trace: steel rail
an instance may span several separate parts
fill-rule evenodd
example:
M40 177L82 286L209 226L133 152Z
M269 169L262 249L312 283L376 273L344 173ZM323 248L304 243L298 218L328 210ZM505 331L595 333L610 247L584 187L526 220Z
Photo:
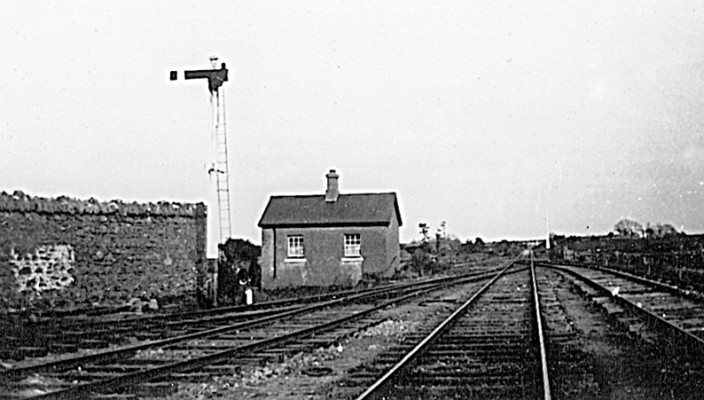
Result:
M112 350L45 363L0 371L0 383L14 379L18 379L31 373L48 372L68 369L89 363L110 361L131 356L137 352L156 347L162 347L187 340L195 339L247 328L252 328L273 321L320 309L347 301L347 297L321 303L249 321L202 331L135 345L131 345Z
M545 265L544 267L554 269L568 273L582 280L619 304L625 308L643 317L653 326L667 329L686 340L692 341L702 350L704 350L704 339L686 331L654 313L644 308L640 307L636 304L620 295L613 295L611 291L607 288L578 272L568 268L554 265Z
M248 306L220 307L217 313L212 313L216 310L207 310L193 313L175 314L176 317L188 317L193 316L206 315L196 322L204 322L208 323L221 321L246 319L260 316L267 316L301 308L306 304L327 301L347 296L357 296L364 295L373 297L377 294L406 290L408 288L418 287L422 285L432 285L442 282L447 282L450 278L441 278L429 279L415 282L390 285L361 290L347 290L310 296L298 299L285 299L264 303L259 303L260 307L265 304L267 306L260 310L253 310L254 305ZM167 321L162 326L171 328L192 325L194 321L183 320ZM229 312L235 312L241 310L245 312L234 315L217 315ZM268 307L275 305L289 305L273 309ZM482 274L466 274L461 277L481 275ZM169 319L167 318L161 318L158 315L157 319ZM150 323L152 319L144 321Z
M690 290L684 289L678 286L659 281L657 281L626 272L610 268L596 266L592 266L591 269L595 269L602 272L611 273L620 277L633 280L637 282L649 285L653 285L663 290L677 295L686 297L695 301L700 302L704 302L704 294L697 290Z
M127 323L148 323L155 321L184 317L188 318L202 315L211 317L202 318L198 322L212 322L243 319L252 317L269 315L302 307L306 304L331 300L346 296L367 294L371 296L376 293L381 293L398 290L405 288L450 281L454 279L481 275L488 272L462 274L453 276L420 280L421 281L399 283L361 290L348 290L314 295L296 299L290 298L255 304L257 305L222 307L216 309L156 316L116 321L116 324ZM176 320L164 323L162 326L174 327L190 325L193 321ZM217 315L236 311L244 311L237 315ZM99 324L114 327L110 320ZM271 309L275 306L283 306L276 309Z
M132 356L138 352L153 348L166 346L193 339L197 339L237 330L253 328L278 320L316 311L325 308L349 302L386 295L390 295L396 292L401 293L406 291L423 290L427 287L431 288L440 287L447 284L470 281L474 279L485 279L489 274L470 274L465 278L460 279L456 277L444 278L385 288L372 292L359 293L275 314L244 322L205 330L150 342L132 345L88 355L73 357L61 360L0 371L0 384L12 380L16 380L33 373L50 372L69 369L90 363L113 361Z
M399 361L393 366L381 377L370 386L354 400L364 400L382 398L384 394L383 393L399 372L403 370L409 363L415 359L425 351L446 331L451 328L454 323L474 302L510 268L515 264L518 257L510 263L496 274L491 280L484 285L474 294L441 323L437 327L412 349Z
M362 290L356 289L324 293L298 298L289 298L258 303L250 305L229 306L203 310L139 316L121 319L79 320L72 320L64 322L59 321L53 329L73 329L77 328L88 329L103 327L114 328L120 326L156 323L162 321L167 321L164 326L177 326L190 324L194 321L183 321L183 319L212 316L212 320L224 319L230 319L234 320L267 315L304 306L306 304L325 301L355 294L372 293L412 286L427 283L441 282L469 276L481 275L483 273L469 273L446 277L428 279L412 282L402 282ZM229 316L220 315L241 311L241 314ZM40 323L45 324L47 320Z
M219 316L222 314L233 313L243 311L242 315L250 314L255 315L264 314L271 311L277 307L284 308L302 307L305 304L324 301L347 295L386 289L399 286L400 285L397 284L361 290L348 290L325 293L297 298L288 298L257 303L250 305L224 306L209 309L159 314L150 315L132 316L125 318L117 319L81 320L77 319L66 321L59 321L56 326L59 328L80 327L99 327L106 326L111 327L133 324L147 324L152 322L169 321L173 320L174 324L180 322L179 319L196 318L210 316ZM123 307L117 312L105 315L115 314L119 312L128 311L128 307Z
M590 266L586 267L567 263L554 264L550 263L538 263L539 266L547 266L545 267L565 265L578 268L585 268L615 275L622 278L643 284L657 287L657 288L667 292L696 299L701 301L701 298L690 293L686 290L676 286L653 280L640 276L621 271L615 269L596 266Z
M539 295L534 265L531 253L530 267L534 306L536 325L537 323L538 338L540 349L541 366L543 387L543 400L551 400L550 381L548 371L547 351L542 321L542 315L540 310Z
M168 376L175 373L191 371L195 369L237 356L245 355L274 346L281 345L319 333L362 318L372 313L395 304L444 287L441 283L419 290L413 291L358 313L312 327L307 328L277 337L266 339L250 344L218 352L201 357L125 374L118 377L83 384L33 397L26 399L74 399L83 398L95 393L105 393L134 386L141 383ZM488 274L486 275L469 277L451 282L452 286L488 279L492 276ZM513 265L510 264L499 272L502 274ZM493 280L498 279L498 274Z

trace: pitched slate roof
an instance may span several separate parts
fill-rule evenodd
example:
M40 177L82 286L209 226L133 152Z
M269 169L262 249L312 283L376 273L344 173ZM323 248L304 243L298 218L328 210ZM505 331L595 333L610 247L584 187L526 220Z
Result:
M257 226L262 227L345 226L367 226L388 225L395 213L400 226L402 222L395 193L366 193L364 194L340 194L336 202L325 202L325 195L295 196L272 196Z

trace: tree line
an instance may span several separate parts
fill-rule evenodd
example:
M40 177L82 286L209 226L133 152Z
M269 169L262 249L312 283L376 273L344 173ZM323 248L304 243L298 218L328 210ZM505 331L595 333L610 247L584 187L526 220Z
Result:
M617 222L612 232L619 236L629 238L663 238L672 236L683 235L686 233L680 232L670 224L662 224L658 223L654 224L648 223L644 226L635 220L624 218Z

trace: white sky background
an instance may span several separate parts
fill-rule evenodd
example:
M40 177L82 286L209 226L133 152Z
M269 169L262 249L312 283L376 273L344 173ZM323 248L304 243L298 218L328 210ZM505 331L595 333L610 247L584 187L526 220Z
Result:
M397 191L403 217L402 242L418 238L418 222L428 222L433 230L445 219L449 233L464 239L480 236L486 240L543 237L545 230L545 209L549 208L551 232L574 234L604 234L623 216L644 223L669 223L690 233L704 231L704 4L700 1L630 1L609 2L434 1L158 2L14 2L3 5L0 28L0 191L22 190L31 195L147 201L205 201L204 170L212 124L206 81L168 81L168 70L209 69L208 56L217 53L230 70L230 80L225 84L235 236L261 242L257 223L271 194L323 194L325 172L334 167L340 174L340 192Z

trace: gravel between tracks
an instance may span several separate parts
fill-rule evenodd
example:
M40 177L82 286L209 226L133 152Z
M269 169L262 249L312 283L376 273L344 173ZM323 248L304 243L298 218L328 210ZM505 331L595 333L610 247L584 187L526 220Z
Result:
M244 367L240 373L235 375L215 377L210 382L200 383L180 383L178 392L170 397L174 399L211 399L226 398L247 399L251 398L296 400L311 399L343 398L349 395L346 389L338 386L336 382L345 376L346 371L370 361L377 355L400 341L405 335L415 332L417 328L431 320L440 320L441 314L445 314L458 306L457 299L462 295L463 289L451 287L434 296L435 301L416 301L395 308L379 311L378 318L385 321L341 340L337 346L316 349L313 353L299 353L285 359L283 363L269 363L262 367ZM328 372L316 377L306 374L317 371Z

